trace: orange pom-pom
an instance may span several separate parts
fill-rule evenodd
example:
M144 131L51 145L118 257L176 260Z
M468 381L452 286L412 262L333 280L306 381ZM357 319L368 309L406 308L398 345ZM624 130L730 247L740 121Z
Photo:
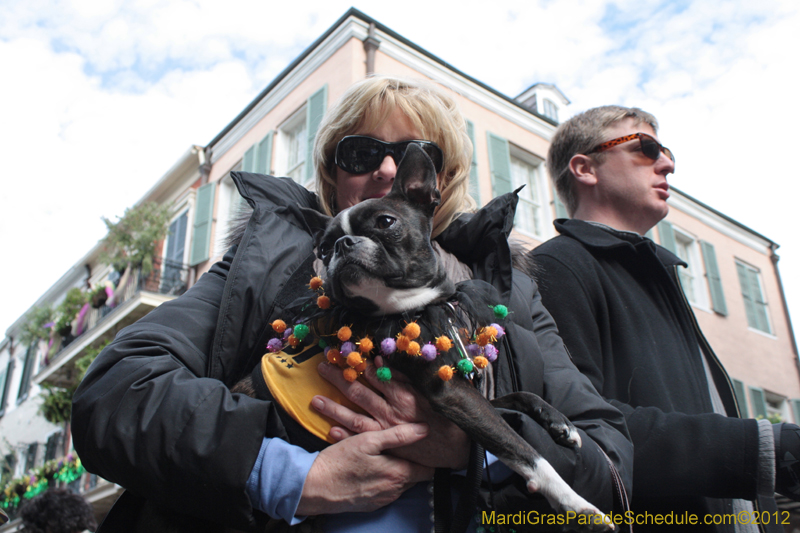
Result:
M410 345L411 339L404 335L400 335L397 339L396 344L396 348L400 351L406 351Z
M491 342L491 336L484 332L478 335L476 339L476 343L480 346L485 346Z
M413 340L420 336L421 330L420 326L415 322L409 322L403 330L403 334L411 340Z
M436 339L436 347L439 352L446 352L452 348L452 341L446 336L441 336Z
M420 355L420 350L421 348L419 344L415 341L411 341L406 351L409 355L416 356Z
M312 290L316 290L323 286L323 280L319 277L315 276L313 277L312 277L310 281L309 286Z
M317 298L317 304L320 309L324 309L325 310L330 308L331 302L329 297L325 295L322 295Z
M347 356L347 364L352 367L356 367L363 362L361 355L357 352L350 352Z
M489 362L487 358L483 356L476 356L473 361L475 367L480 368L478 369L483 369L487 367Z
M496 341L498 332L496 328L492 326L489 326L484 329L484 333L488 334L490 337L492 342Z
M277 319L271 323L271 325L273 329L276 333L281 334L285 331L287 327L286 323L283 320Z
M453 369L449 366L442 366L438 371L438 377L444 381L449 381L453 376Z
M354 367L353 367L357 372L361 373L365 371L367 367L368 363L365 359L362 363Z
M287 340L288 344L292 347L296 347L300 344L301 340L297 339L293 334L289 336Z
M356 380L358 377L358 373L355 369L351 368L347 368L343 370L343 376L348 382L352 382Z
M339 350L335 348L331 348L328 352L326 356L328 361L333 364L337 364L340 362L341 356Z
M374 346L372 340L368 337L364 337L358 341L359 350L363 353L368 353L372 350Z
M339 329L337 333L337 337L343 342L347 341L351 338L352 334L351 330L348 326L344 326Z

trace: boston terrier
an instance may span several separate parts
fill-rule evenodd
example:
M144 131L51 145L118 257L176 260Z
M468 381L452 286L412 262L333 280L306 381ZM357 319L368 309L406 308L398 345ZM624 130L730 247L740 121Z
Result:
M369 199L329 217L309 209L303 209L306 221L315 234L318 275L325 280L325 289L336 304L376 317L394 315L410 316L425 308L447 306L457 290L431 242L433 213L441 199L434 166L428 155L412 142L400 163L390 192L382 198ZM573 490L544 458L503 420L494 407L513 409L524 412L547 429L560 445L580 447L580 437L568 419L538 396L527 392L514 393L489 402L465 376L457 375L444 382L436 372L442 363L441 354L434 360L397 353L383 358L387 366L405 374L417 391L429 401L433 409L455 423L471 438L524 478L528 491L541 493L558 512L588 515L585 529L599 531L614 529L597 518L603 514Z

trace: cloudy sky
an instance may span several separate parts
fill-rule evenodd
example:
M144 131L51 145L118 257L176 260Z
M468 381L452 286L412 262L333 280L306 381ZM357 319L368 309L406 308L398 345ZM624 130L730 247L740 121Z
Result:
M5 255L0 263L0 331L4 331L106 233L100 216L116 217L145 193L192 144L205 145L284 68L352 5L469 75L513 97L535 82L554 83L572 100L571 114L606 103L640 106L659 116L661 140L675 152L679 168L670 183L780 244L780 267L795 324L800 318L800 245L795 218L800 177L796 129L800 119L797 90L800 73L800 4L795 0L618 0L506 0L447 2L378 2L326 0L283 2L272 0L72 0L3 0L0 4L0 146L4 173L0 205L0 240Z

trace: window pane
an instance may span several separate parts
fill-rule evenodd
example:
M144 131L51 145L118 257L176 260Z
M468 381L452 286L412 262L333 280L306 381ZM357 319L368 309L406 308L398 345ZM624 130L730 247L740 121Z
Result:
M516 189L521 186L526 185L519 193L519 202L515 219L515 223L520 230L540 236L542 232L540 217L542 205L539 193L537 168L522 160L511 157L511 166L512 188Z

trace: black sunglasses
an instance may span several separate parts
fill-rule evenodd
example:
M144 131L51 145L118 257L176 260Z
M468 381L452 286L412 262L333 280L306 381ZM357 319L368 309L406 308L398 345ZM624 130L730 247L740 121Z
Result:
M658 160L662 151L674 164L675 160L673 153L669 149L662 145L653 137L647 134L639 132L634 134L628 135L604 142L588 152L587 155L592 153L599 152L638 138L640 142L641 149L643 154L654 161Z
M410 143L415 143L422 148L431 159L434 165L437 174L441 172L443 167L444 157L442 150L438 145L430 141L418 140L413 140L390 143L366 136L354 135L345 137L336 145L335 162L338 167L351 174L364 174L378 169L387 155L391 155L395 163L398 165Z

